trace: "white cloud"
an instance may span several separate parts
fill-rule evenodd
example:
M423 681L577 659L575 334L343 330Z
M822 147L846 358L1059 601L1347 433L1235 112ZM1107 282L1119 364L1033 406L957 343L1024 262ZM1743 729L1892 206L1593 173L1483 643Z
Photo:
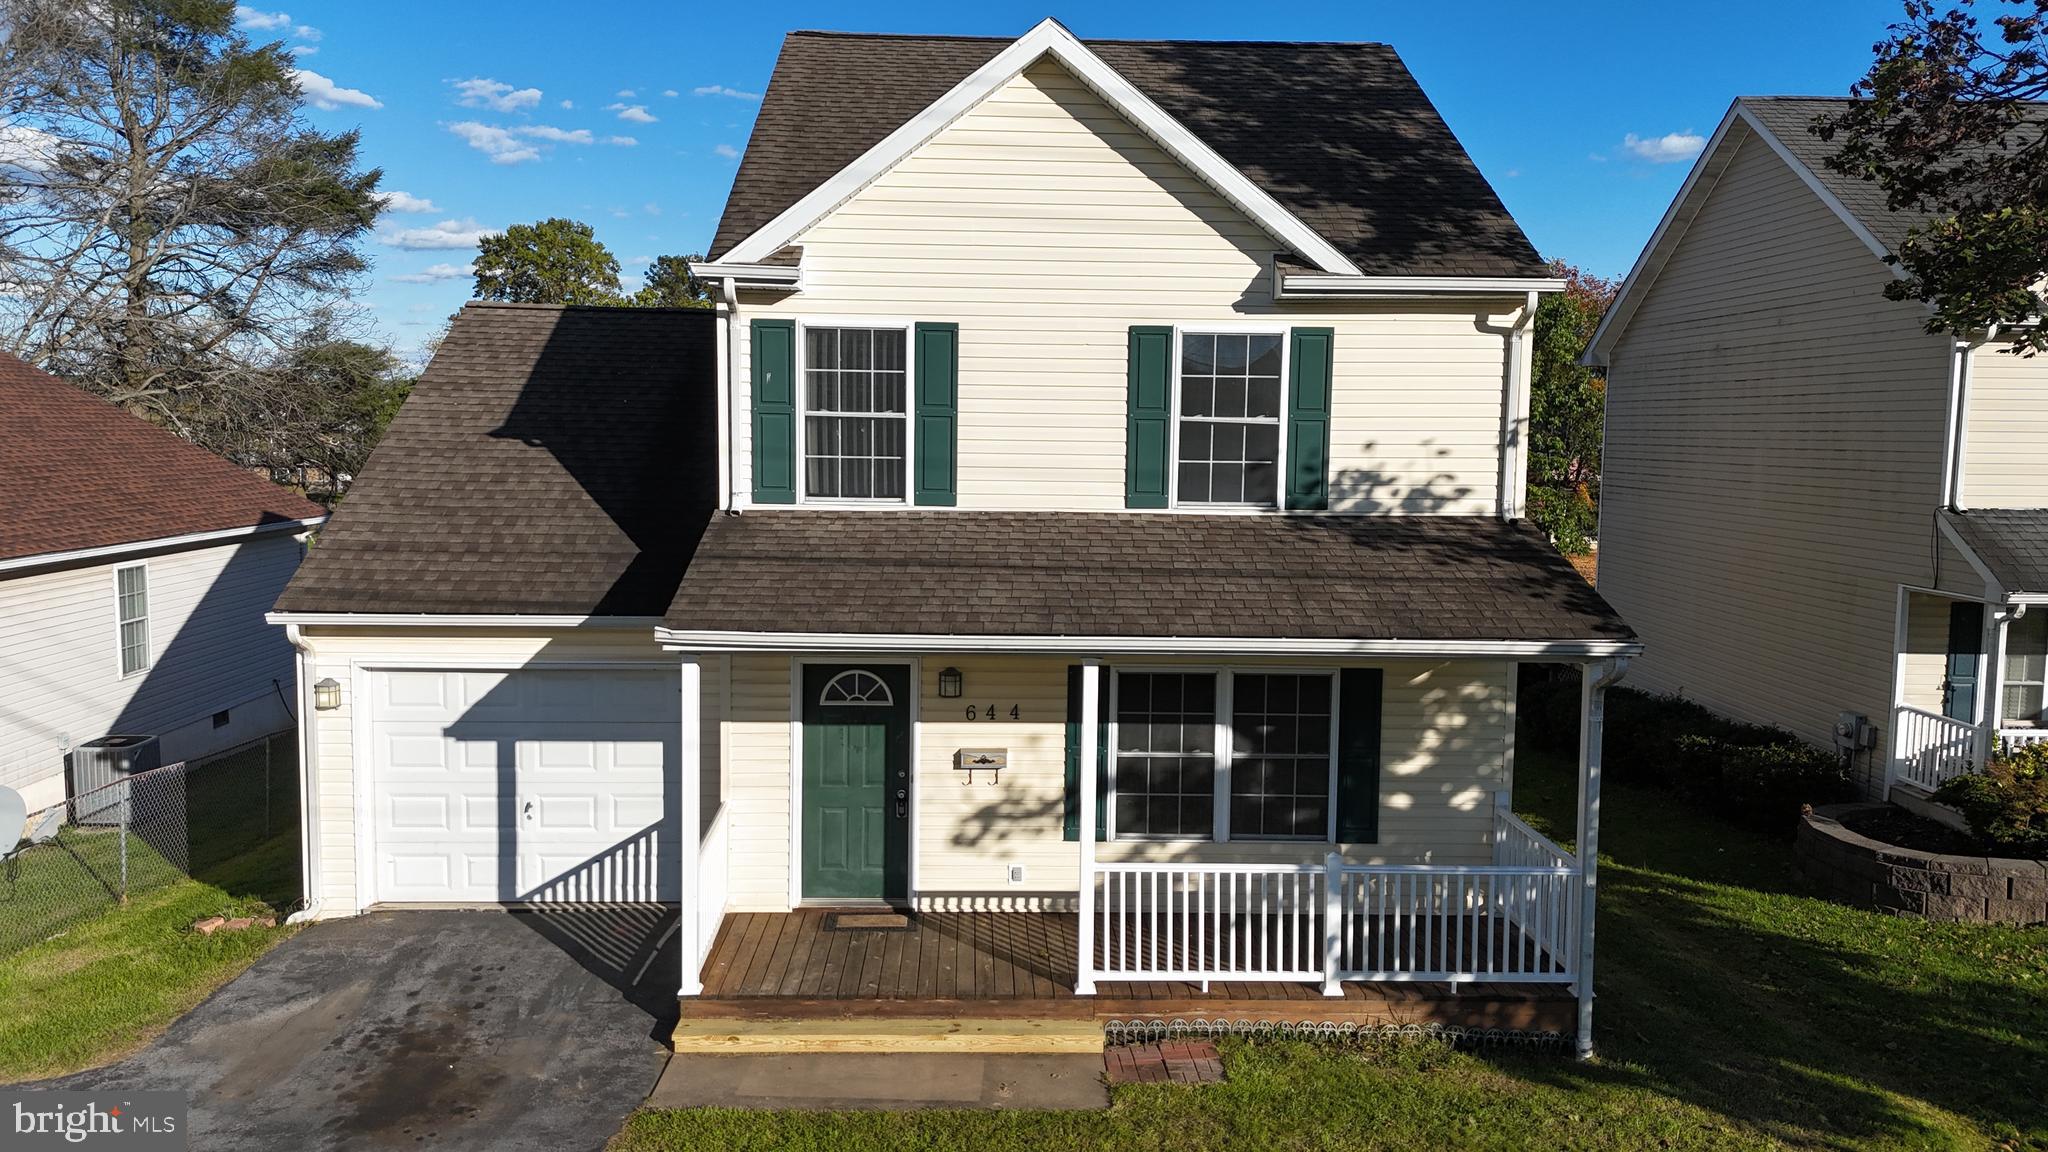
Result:
M488 108L495 111L507 113L538 105L543 93L537 88L515 89L512 85L487 78L472 78L466 80L450 81L460 94L458 101L462 106Z
M432 250L474 248L483 237L499 234L500 230L483 228L470 218L445 220L428 227L396 230L380 234L379 241L390 247L406 250Z
M621 89L615 95L620 99L632 99L637 95L634 89Z
M1631 133L1624 136L1623 147L1629 152L1642 159L1655 163L1669 163L1687 161L1698 155L1707 143L1705 137L1689 132L1674 132L1662 136L1643 138Z
M473 148L486 154L494 164L507 165L537 160L541 157L539 150L519 140L505 129L472 121L464 121L448 125L448 130L464 140Z
M748 92L720 85L708 85L692 89L693 94L701 96L712 95L744 100L761 100L761 94Z
M568 130L548 125L527 125L516 127L512 131L519 135L559 143L586 145L594 142L593 134L587 129Z
M559 108L566 110L573 110L575 106L573 100L565 99L559 102Z
M624 263L630 267L644 267L652 264L654 257L646 255L630 256Z
M632 136L618 135L612 135L605 138L603 142L608 145L627 147L637 146L638 140Z
M413 284L426 284L470 277L474 272L474 266L470 264L458 265L438 262L419 272L393 275L386 278L393 282Z
M235 25L246 30L265 31L281 30L290 26L291 18L286 12L266 13L256 9L238 4L235 9Z
M325 110L335 110L343 106L376 109L384 107L379 100L362 91L339 86L329 79L317 73L301 69L292 69L291 74L303 95L314 107Z
M647 111L644 105L627 105L620 103L615 103L607 106L606 110L615 112L620 119L636 123L652 123L657 122L658 118Z
M25 173L43 172L54 167L60 142L56 136L33 127L11 124L0 124L0 168Z
M430 199L415 196L403 191L394 190L378 194L378 198L385 210L400 213L431 213L439 210Z
M286 51L296 58L315 55L319 50L316 46L305 44L297 44L289 46Z
M659 216L661 213L661 209L658 203L650 201L644 204L642 209L645 214L652 216Z
M728 159L737 159L740 154L739 150L728 144L721 143L714 147L713 152L718 156Z
M675 89L671 88L662 90L661 95L666 98L676 98L680 93Z
M297 25L292 34L299 39L309 41L318 41L322 39L323 35L320 29L306 25Z

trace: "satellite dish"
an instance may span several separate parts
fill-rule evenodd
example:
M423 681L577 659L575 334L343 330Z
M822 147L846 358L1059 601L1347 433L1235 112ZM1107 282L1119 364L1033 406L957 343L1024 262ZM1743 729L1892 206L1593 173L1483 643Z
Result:
M0 858L13 856L26 829L28 812L25 801L19 792L11 788L0 786Z

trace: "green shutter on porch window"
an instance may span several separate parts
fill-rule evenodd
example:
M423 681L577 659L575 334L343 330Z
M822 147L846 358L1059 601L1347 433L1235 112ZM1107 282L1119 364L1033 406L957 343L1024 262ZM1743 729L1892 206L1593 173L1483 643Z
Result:
M1065 772L1063 802L1063 839L1078 842L1080 821L1081 701L1082 666L1068 666L1065 738ZM1106 840L1106 790L1108 765L1106 693L1098 699L1098 724L1095 736L1098 752L1096 823L1096 840ZM1108 668L1101 671L1102 684L1107 685Z
M1376 843L1377 837L1381 737L1383 670L1354 668L1340 672L1337 807L1337 841L1344 843Z
M1287 447L1288 473L1284 507L1299 510L1328 509L1328 467L1332 380L1333 330L1328 328L1293 328L1291 333Z
M1169 327L1135 326L1129 329L1128 354L1126 507L1135 508L1165 508L1168 503L1168 479L1170 444L1170 409L1173 330Z
M919 323L915 325L914 361L916 371L914 501L916 505L953 506L957 503L957 382L958 324L947 323Z
M796 501L795 469L796 465L795 329L792 320L755 319L751 326L752 461L753 501L760 504L790 504Z

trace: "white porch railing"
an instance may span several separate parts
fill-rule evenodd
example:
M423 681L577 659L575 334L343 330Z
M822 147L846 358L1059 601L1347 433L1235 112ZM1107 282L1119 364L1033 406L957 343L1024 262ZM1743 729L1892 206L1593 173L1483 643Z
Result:
M1894 710L1894 755L1899 779L1931 792L1949 779L1975 771L1979 745L1979 731L1974 725L1910 705L1899 705Z
M684 900L685 908L695 907L700 952L699 967L708 961L728 903L729 883L728 844L728 807L722 804L702 838L696 903Z
M2029 728L2005 728L1998 731L1998 740L2004 749L2014 749L2048 741L2048 729L2027 727Z
M1508 804L1509 794L1503 791L1496 793L1493 864L1507 866L1579 868L1577 858L1544 836L1514 814Z
M1093 981L1319 981L1332 996L1346 980L1441 982L1492 981L1570 983L1579 912L1577 868L1563 864L1467 866L1347 864L1333 854L1320 865L1203 865L1104 863L1095 866Z

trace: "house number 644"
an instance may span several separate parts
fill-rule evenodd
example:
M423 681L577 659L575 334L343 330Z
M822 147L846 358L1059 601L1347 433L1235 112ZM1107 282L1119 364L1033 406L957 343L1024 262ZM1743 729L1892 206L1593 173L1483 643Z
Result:
M966 718L970 720L994 720L998 718L998 706L994 704L988 704L983 706L968 705L965 710ZM1008 718L1012 720L1021 720L1020 705L1012 704L1008 710Z

